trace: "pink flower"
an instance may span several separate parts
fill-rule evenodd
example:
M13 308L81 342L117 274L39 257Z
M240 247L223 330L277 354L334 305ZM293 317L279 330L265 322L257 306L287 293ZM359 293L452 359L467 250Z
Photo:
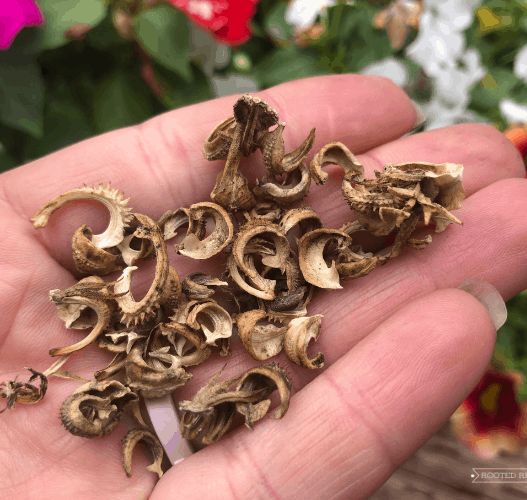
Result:
M247 41L251 36L249 25L250 20L255 14L257 0L168 0L177 8L185 12L187 16L199 25L210 31L221 42L231 45L238 45Z
M32 26L42 24L44 19L42 14L35 0L2 0L0 7L0 49L8 49L14 40L17 34L26 26Z
M523 382L523 376L517 372L509 371L501 371L491 366L473 391L451 417L451 429L461 442L481 458L494 458L501 452L512 454L520 453L527 444L526 426L527 420L527 404L518 404L517 395L518 388Z

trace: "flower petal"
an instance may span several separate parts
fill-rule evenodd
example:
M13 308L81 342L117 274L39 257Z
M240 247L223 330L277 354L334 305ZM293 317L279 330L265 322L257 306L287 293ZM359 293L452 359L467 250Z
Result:
M36 0L14 0L19 4L22 9L24 14L24 18L23 18L25 26L31 26L41 24L43 21L43 15L35 1Z
M514 73L516 76L525 80L527 77L527 45L525 45L517 54L514 60Z
M500 111L505 118L510 122L527 123L527 106L519 104L515 102L510 99L504 99L500 101L499 106Z
M362 69L361 74L386 77L400 87L404 87L409 81L409 74L406 65L399 60L393 57L389 57L381 61L373 63Z
M16 36L24 26L31 26L43 23L43 16L34 0L4 0L0 14L0 49L8 49L14 40Z
M249 22L255 13L255 6L258 0L240 0L236 3L225 0L169 0L175 7L185 12L189 18L199 25L211 31L218 40L230 45L237 45L243 43L249 39L251 35L249 27Z
M461 442L481 458L493 458L503 451L510 453L519 453L525 447L526 437L525 433L526 411L525 405L520 406L517 401L517 390L523 379L519 373L510 371L501 371L491 365L476 387L454 414L451 418L452 430Z

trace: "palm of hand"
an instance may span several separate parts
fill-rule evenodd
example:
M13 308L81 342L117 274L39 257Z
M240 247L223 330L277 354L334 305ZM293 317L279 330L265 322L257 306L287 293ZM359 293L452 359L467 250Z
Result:
M326 355L326 368L322 374L296 369L289 370L295 393L288 415L281 421L263 420L253 431L238 429L215 445L196 454L171 469L156 485L156 476L145 469L148 459L135 452L133 478L127 479L120 463L121 441L126 431L122 425L105 438L83 439L70 435L58 418L60 405L75 389L76 383L52 377L47 396L35 406L21 405L0 415L0 466L4 480L0 498L171 498L176 490L178 498L323 498L365 498L446 420L482 376L494 347L493 324L481 305L466 293L451 289L475 274L495 285L506 300L526 287L525 256L525 179L521 159L503 135L483 126L462 125L398 139L411 129L416 114L403 93L383 79L358 76L312 78L290 83L261 94L290 126L285 130L286 147L295 148L313 125L318 127L314 153L329 141L342 141L353 152L369 152L359 157L369 178L385 164L407 161L453 162L464 164L467 199L456 215L466 224L436 236L424 253L407 250L390 264L336 292L321 294L311 303L309 315L324 314L318 348ZM110 181L126 193L134 210L156 219L165 211L208 199L218 169L202 160L201 147L211 129L228 115L235 98L231 97L165 114L137 128L121 130L84 142L1 176L0 216L4 219L0 271L0 380L12 380L17 373L25 380L24 365L42 371L52 363L48 350L75 342L79 336L65 330L48 299L48 290L71 286L73 265L68 237L85 222L96 232L104 227L103 211L90 203L62 209L43 230L35 231L29 220L46 201L72 188ZM352 218L340 193L340 177L331 177L325 187L311 189L309 200L327 227L338 227ZM108 363L108 357L91 346L70 360L67 369L87 378ZM177 396L188 400L225 362L213 356L207 364L192 370L194 378ZM229 378L256 364L237 344L223 376ZM180 277L197 270L196 263L170 255ZM353 110L345 109L341 102L352 102Z

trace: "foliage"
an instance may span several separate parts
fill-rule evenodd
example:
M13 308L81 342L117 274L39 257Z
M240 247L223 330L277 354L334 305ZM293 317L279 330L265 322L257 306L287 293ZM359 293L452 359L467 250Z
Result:
M523 46L527 45L527 3L523 0L485 0L481 6L476 12L476 18L471 28L466 31L467 47L476 48L482 57L482 62L487 70L487 75L473 90L470 108L495 123L503 130L507 124L499 112L498 105L502 99L509 98L521 104L527 104L527 86L524 81L517 77L513 71L514 58Z
M189 58L189 26L184 14L169 5L158 5L132 13L131 37L116 20L116 16L126 13L126 1L80 0L40 0L40 4L47 20L43 27L22 30L9 50L0 52L0 110L0 171L19 165L96 134L116 128L135 124L163 111L212 98L210 86L202 66ZM380 60L393 52L385 33L373 27L372 20L378 8L364 1L329 8L320 21L326 26L326 34L308 47L299 47L293 43L293 28L284 21L287 2L279 0L261 0L253 24L253 37L233 54L242 53L248 64L242 69L233 59L225 69L215 71L219 75L241 73L257 82L262 89L287 81L317 75L359 71L369 63ZM149 60L155 80L163 91L155 95L144 78L145 60ZM84 38L72 39L67 30L77 23L87 23L91 28Z
M181 76L186 81L192 81L192 75L189 58L190 43L187 29L181 29L186 23L184 14L168 6L161 6L144 11L138 16L136 30L138 40L145 49L149 55L165 67Z
M11 168L100 132L137 123L160 112L213 97L203 66L189 58L190 46L188 21L183 13L167 3L146 7L144 2L133 12L127 12L128 0L39 0L47 22L41 27L23 29L9 50L0 52L0 170ZM263 89L289 80L332 73L358 72L370 64L394 55L406 65L412 78L419 69L404 54L404 48L394 52L385 31L373 27L373 17L386 3L361 0L339 4L321 13L318 22L324 26L324 34L304 47L295 45L293 27L284 21L288 2L281 0L261 0L252 23L253 37L234 51L229 65L215 73L219 75L241 74L254 80ZM506 97L527 105L527 84L513 73L514 57L527 42L527 3L523 0L485 0L478 9L472 25L466 32L467 46L478 49L489 74L472 89L469 109L503 129L506 124L498 109L498 103ZM85 23L92 28L82 41L68 38L68 29L77 23ZM156 96L145 80L145 61L150 61L151 72L159 88ZM129 15L131 21L129 34L116 21L116 13ZM422 98L422 86L408 89L414 98ZM409 45L417 34L412 29L404 47ZM235 54L243 54L244 66L237 64Z
M509 300L506 304L508 315L506 323L498 330L497 340L493 363L502 369L514 370L520 372L527 378L527 290ZM527 399L527 383L524 383L521 391L519 395L522 401Z
M99 133L139 123L165 110L212 98L210 88L202 68L189 59L189 27L184 14L168 6L159 6L140 13L135 18L136 40L127 40L118 34L112 21L114 12L101 0L40 0L40 4L46 18L46 24L41 28L24 29L9 49L0 53L0 172L22 164ZM153 73L161 83L164 95L156 96L141 76L146 58L151 65ZM92 28L82 40L70 40L65 35L69 27L79 22L86 23Z

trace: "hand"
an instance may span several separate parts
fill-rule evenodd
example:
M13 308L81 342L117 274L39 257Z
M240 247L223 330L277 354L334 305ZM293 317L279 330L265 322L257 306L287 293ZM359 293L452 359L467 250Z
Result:
M522 159L502 133L482 125L460 125L404 137L413 127L417 114L404 92L385 79L350 74L293 81L258 94L274 108L287 126L284 134L287 152L299 146L313 125L317 128L315 145L309 159L327 142L342 141L364 163L367 179L386 164L408 161L451 162L463 164L467 198L455 215L465 223L433 236L433 242L422 252L407 248L402 255L363 278L345 283L343 290L320 292L309 306L309 315L323 314L322 332L315 348L325 353L326 368L312 372L293 365L280 354L276 359L290 374L294 393L287 415L280 422L267 417L256 424L253 432L241 426L213 445L174 465L160 480L145 468L149 460L136 450L132 478L127 478L120 463L121 441L126 431L122 425L105 438L87 439L73 436L62 427L58 409L79 383L51 377L46 398L35 405L21 405L0 415L0 468L2 475L0 499L145 498L152 499L364 499L372 493L446 421L483 375L494 350L495 328L485 308L472 296L455 288L474 275L494 285L506 301L527 286L526 241L527 183ZM52 364L48 349L75 343L81 336L65 329L48 297L49 289L64 289L74 283L70 241L72 233L84 223L96 232L105 228L106 212L96 203L69 204L54 215L46 228L36 231L29 220L45 202L73 188L104 183L124 191L134 212L144 213L157 220L164 212L207 200L223 162L205 162L200 151L211 129L231 114L235 95L164 114L136 127L118 130L77 144L0 176L0 212L3 222L0 257L0 380L26 379L25 366L42 371ZM312 185L308 200L327 227L338 228L353 216L341 194L337 167L325 186ZM91 345L72 358L64 368L88 379L109 362L108 356ZM226 361L215 354L203 365L190 369L194 378L176 394L178 399L189 399ZM229 378L256 364L237 342L223 376ZM172 254L169 258L181 277L204 268L203 263ZM254 163L254 156L241 165L241 171L262 177L263 167ZM140 275L146 289L152 276Z

